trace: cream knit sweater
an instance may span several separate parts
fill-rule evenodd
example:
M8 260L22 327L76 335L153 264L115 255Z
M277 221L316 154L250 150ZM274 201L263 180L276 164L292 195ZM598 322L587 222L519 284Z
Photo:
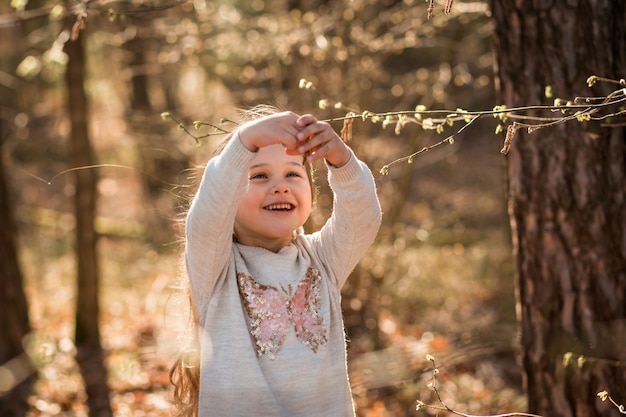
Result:
M320 231L307 235L298 235L290 245L275 253L263 248L247 246L233 242L233 225L238 202L247 185L247 170L255 154L245 149L236 134L221 153L209 162L187 217L186 232L186 262L192 296L200 326L201 356L201 374L199 417L256 416L322 416L326 417L355 416L347 371L345 339L340 300L340 289L375 237L381 221L381 212L372 175L368 168L353 155L347 164L339 168L329 167L329 181L334 193L334 209L331 217Z

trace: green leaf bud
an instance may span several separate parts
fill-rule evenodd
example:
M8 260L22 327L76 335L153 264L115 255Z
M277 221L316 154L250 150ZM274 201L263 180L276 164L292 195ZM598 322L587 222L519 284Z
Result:
M31 79L38 75L41 71L43 67L41 60L34 56L30 55L23 59L17 67L16 70L17 75L24 78Z
M563 355L563 365L564 367L568 367L571 363L573 354L572 352L568 352Z
M426 130L435 129L435 125L433 119L429 118L428 119L424 119L424 120L422 123L422 128Z
M546 86L545 86L544 90L544 94L546 98L552 98L553 94L552 86L548 86L550 85Z
M608 392L606 390L598 393L597 395L603 402L607 400L608 396Z
M592 87L597 81L598 78L599 77L591 75L593 76L588 77L587 82L588 87Z
M49 16L50 20L54 21L58 21L62 19L64 17L65 13L65 8L62 4L58 4L54 6L53 6L49 13ZM109 20L111 20L111 16L109 14ZM108 12L111 13L111 11Z

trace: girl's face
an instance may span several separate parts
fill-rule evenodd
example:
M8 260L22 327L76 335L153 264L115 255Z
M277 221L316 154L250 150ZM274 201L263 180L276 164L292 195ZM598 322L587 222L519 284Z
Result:
M262 247L277 252L283 247L290 244L295 230L304 224L312 211L312 196L311 187L303 161L303 155L288 155L282 145L276 144L259 149L249 170L249 176L248 187L239 204L236 215L234 228L236 240L242 244Z

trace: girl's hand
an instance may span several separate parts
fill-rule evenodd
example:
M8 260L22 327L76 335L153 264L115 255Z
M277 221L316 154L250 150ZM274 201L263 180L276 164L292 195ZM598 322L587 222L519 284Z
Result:
M293 154L302 154L308 152L309 154L307 158L309 162L313 162L324 157L331 166L339 167L347 163L351 157L351 153L348 147L328 123L317 120L314 116L307 114L298 118L295 123L299 130L295 136L297 140L297 148L288 148L288 153Z
M244 124L238 131L240 140L245 147L251 151L255 152L260 148L275 144L282 144L290 153L299 154L303 154L297 150L298 142L296 138L296 133L300 130L296 123L300 116L292 112L287 111L269 115Z

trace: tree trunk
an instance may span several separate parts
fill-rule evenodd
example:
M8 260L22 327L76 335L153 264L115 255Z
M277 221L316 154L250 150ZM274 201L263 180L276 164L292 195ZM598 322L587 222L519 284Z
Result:
M529 133L518 131L508 157L509 211L518 277L518 307L522 337L522 357L531 412L547 416L596 416L607 412L618 413L616 408L598 398L597 393L606 389L619 403L626 401L626 185L626 132L624 127L600 126L599 122L571 122ZM625 77L626 59L626 2L610 0L594 0L534 2L511 0L491 0L491 6L495 24L495 46L500 102L508 107L545 103L544 90L547 85L560 97L603 96L610 90L603 84L588 88L585 81L590 74L617 79ZM567 365L568 352L572 352L573 363Z
M0 415L20 416L25 414L28 409L26 400L34 371L27 356L24 352L23 339L30 331L30 326L27 301L23 290L23 282L16 251L16 231L11 212L10 196L3 163L4 159L2 142L4 138L0 137L0 226L0 263L1 267L0 276L0 327L3 335L0 339L0 366L4 371L9 372L9 376L3 374L0 380ZM5 123L0 118L0 127ZM1 106L8 103L0 103Z
M28 410L27 398L34 378L35 371L24 351L23 343L24 337L31 331L27 301L23 288L23 279L18 259L17 244L17 228L13 219L11 191L5 167L4 142L13 132L11 109L15 108L16 90L18 86L17 79L10 76L16 65L17 60L16 51L13 47L19 38L19 26L0 28L0 72L6 74L0 85L0 328L2 332L0 339L0 367L4 371L0 379L0 416L24 416ZM5 7L0 4L0 13L9 13L8 3Z
M75 170L75 200L77 275L77 283L75 341L78 351L77 358L83 377L87 393L90 416L105 417L112 416L109 400L109 394L104 356L100 341L99 322L99 277L97 253L97 238L95 230L96 202L96 185L97 181L95 169L87 168L93 165L93 159L88 132L88 104L84 89L84 79L85 57L82 40L83 36L79 34L78 39L67 41L65 48L68 58L66 77L68 93L68 110L71 122L71 130L70 137L72 166L76 168L87 167Z
M171 226L171 219L175 217L176 209L170 195L166 191L168 184L176 184L181 171L187 167L172 162L187 159L183 154L171 155L177 150L173 149L166 153L162 150L169 147L168 138L162 134L162 126L153 122L154 115L158 112L153 108L150 96L150 78L154 72L149 68L154 65L150 57L156 54L154 46L155 40L151 29L150 22L142 18L130 20L130 17L127 23L135 25L137 31L135 37L127 42L124 46L130 59L127 66L131 70L130 87L130 104L127 118L130 122L137 141L138 156L141 163L141 168L145 175L141 175L146 209L144 223L146 236L156 248L165 248L172 240L173 230Z

